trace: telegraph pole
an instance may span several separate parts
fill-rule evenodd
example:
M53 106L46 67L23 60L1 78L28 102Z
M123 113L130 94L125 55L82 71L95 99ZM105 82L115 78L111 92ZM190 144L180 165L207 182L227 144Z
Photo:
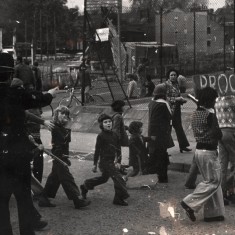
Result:
M193 66L194 72L194 76L196 73L196 9L194 4L193 15L193 20L194 34L194 54L193 52L194 56Z
M54 13L54 50L55 56L54 54L55 57L54 57L56 61L56 19L55 12Z
M27 49L28 49L26 44L27 42L27 22L26 18L24 24L25 22L25 30L24 34L25 32L24 38L25 36L25 47L24 45L25 49L25 56L27 60Z
M40 52L41 62L42 60L42 11L40 8Z
M87 31L86 27L87 13L87 0L84 0L84 11L83 28L83 58L82 67L84 67L84 69L82 71L82 80L81 97L82 104L84 107L85 101L85 58L87 42L86 41L86 29Z
M233 2L233 13L234 17L233 21L234 19L233 25L234 23L234 37L233 35L234 39L233 43L234 41L234 50L233 48L234 59L233 57L234 61L233 60L234 63L233 65L234 71L235 74L235 0Z
M118 23L117 21L118 35L118 68L119 66L118 71L118 76L120 81L122 82L123 79L122 74L123 70L122 72L122 61L121 44L121 18L120 20L121 14L121 9L122 11L121 6L122 8L121 0L118 0L118 4L117 9L118 9L117 16Z
M159 50L160 58L160 81L162 84L162 79L163 63L162 58L163 60L163 9L161 5L160 7L160 52Z

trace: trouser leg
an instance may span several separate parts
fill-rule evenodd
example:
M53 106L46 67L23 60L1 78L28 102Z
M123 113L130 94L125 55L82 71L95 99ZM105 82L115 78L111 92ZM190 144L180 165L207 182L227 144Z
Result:
M222 177L222 182L221 186L224 193L225 195L227 190L231 190L231 188L233 192L234 182L235 162L235 129L233 128L224 128L226 129L221 129L222 131L223 136L220 142L219 143L219 154L221 163ZM231 165L229 179L227 182L228 173L227 171L228 165L229 162Z
M140 83L140 97L144 97L146 94L145 79L146 78L142 77Z
M33 174L38 181L41 182L42 182L43 170L43 153L40 151L38 151L36 155L35 157L34 155L33 166Z
M176 134L180 149L184 148L189 146L189 143L185 134L184 130L182 126L181 112L181 108L176 106L176 108L173 116L172 123L173 126L175 130Z
M102 171L102 175L97 177L91 178L84 181L84 183L85 187L89 190L93 190L94 188L95 187L102 184L106 183L110 177L107 171Z
M206 213L205 217L211 215L215 216L224 215L224 211L223 198L221 199L220 193L221 188L220 183L221 185L221 170L220 163L218 158L217 151L212 151L196 150L195 155L195 160L201 174L204 180L198 184L194 192L185 197L183 200L188 206L196 212L202 208L205 204ZM216 199L213 204L209 201L215 199ZM214 195L216 192L218 195ZM213 195L215 196L212 198Z
M35 177L40 183L42 182L43 170L44 162L43 155L43 151L37 151L34 157L33 162L33 173ZM36 138L35 140L37 143L38 144L42 144L42 142L40 138Z
M228 157L228 153L222 141L220 141L219 146L219 155L221 166L221 185L223 192L223 193L226 197L226 193L227 187L226 188L227 175L228 164L229 162Z
M224 208L223 193L220 185L217 190L212 196L212 197L207 200L204 206L204 217L207 218L219 216L224 216L225 212Z
M14 190L14 194L17 202L18 212L19 221L20 233L22 235L35 235L35 233L33 227L33 223L32 210L33 212L32 206L33 206L32 202L31 191L30 182L31 178L30 171L30 165L27 167L29 167L28 172L23 176L19 176L17 180L15 178Z
M10 179L3 174L0 174L0 192L1 190L0 197L0 235L13 235L10 221L9 202L12 192L12 183Z
M167 173L169 162L169 157L167 152L166 149L158 149L157 151L158 153L157 160L158 158L157 163L157 172L160 183L162 180L162 182L166 182L168 181L168 177Z
M44 192L46 196L51 198L55 198L55 197L60 185L60 183L57 173L57 169L59 166L58 167L59 162L58 164L53 161L52 171L51 172L47 179L44 189Z
M127 191L126 184L119 171L115 166L114 163L110 163L107 167L106 170L109 175L112 179L114 183L115 194L115 198L118 198L123 200L128 198L129 196L128 192Z
M199 171L197 165L195 161L195 156L193 156L193 158L189 171L185 184L185 186L189 188L193 188L197 186L196 185L197 175Z
M75 182L74 178L70 172L68 168L66 168L63 166L58 165L57 172L58 177L59 181L61 184L69 200L72 200L78 198L79 195L80 197L80 193L78 188Z

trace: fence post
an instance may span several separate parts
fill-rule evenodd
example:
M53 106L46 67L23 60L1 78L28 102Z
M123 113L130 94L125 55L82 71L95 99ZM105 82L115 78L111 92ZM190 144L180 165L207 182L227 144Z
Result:
M86 29L87 13L87 0L84 0L84 11L83 28L83 58L82 65L84 68L82 72L82 79L81 96L82 106L84 106L85 102L85 60L86 48L87 44L86 37L87 31L86 33L87 27Z
M163 19L162 20L163 16L163 9L161 5L160 10L160 52L159 50L160 58L160 81L162 84L162 70L163 70L162 66L163 66L162 60L163 52L162 54L163 44L163 21L162 23Z
M223 54L224 52L223 59L223 71L225 74L226 68L226 28L225 15L223 18L223 28L224 26L223 34L224 38L223 45Z
M52 64L50 66L50 85L52 88L53 84L53 77Z
M196 73L196 10L194 7L193 12L193 23L194 31L193 29L194 35L194 62L193 66L194 72L194 76Z
M233 12L234 20L233 18L234 22L234 30L233 34L234 32L233 39L234 37L233 44L234 42L234 47L233 52L234 56L233 60L234 58L233 64L234 74L235 72L235 0L233 2Z

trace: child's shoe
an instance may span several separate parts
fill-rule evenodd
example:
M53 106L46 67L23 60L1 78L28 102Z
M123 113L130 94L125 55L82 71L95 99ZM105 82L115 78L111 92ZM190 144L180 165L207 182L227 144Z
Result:
M56 207L56 205L50 202L50 201L47 197L43 197L43 196L39 198L38 205L40 207Z
M46 221L39 219L40 220L33 221L32 225L34 230L36 231L40 231L48 225L47 221Z
M116 205L124 206L128 206L128 204L125 200L115 197L114 196L113 204Z
M196 217L195 217L193 209L192 209L183 201L181 201L181 205L186 212L187 215L191 221L195 222L196 221Z
M75 209L79 209L87 206L90 205L91 201L86 200L77 198L73 200L75 208Z
M84 184L82 185L80 185L81 193L83 199L86 199L87 197L88 190L87 189Z

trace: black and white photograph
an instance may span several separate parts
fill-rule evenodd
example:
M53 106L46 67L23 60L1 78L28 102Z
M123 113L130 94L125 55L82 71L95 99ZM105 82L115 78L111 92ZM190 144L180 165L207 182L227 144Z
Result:
M0 0L0 235L235 235L235 38L235 0Z

